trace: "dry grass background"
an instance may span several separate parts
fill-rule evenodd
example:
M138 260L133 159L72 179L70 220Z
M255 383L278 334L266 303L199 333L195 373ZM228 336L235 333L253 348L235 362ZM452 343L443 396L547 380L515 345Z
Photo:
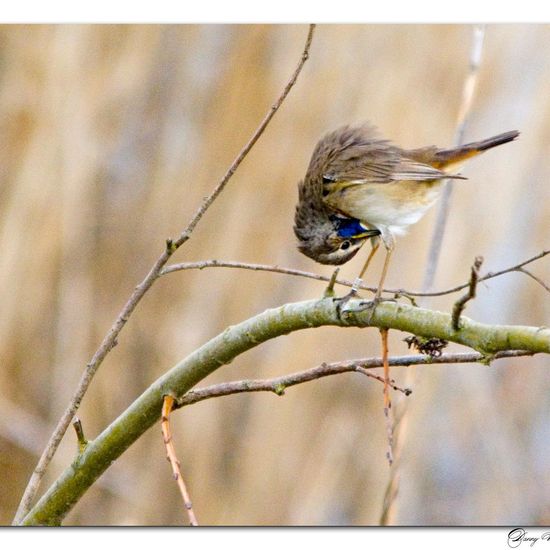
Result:
M38 455L70 397L84 367L136 283L143 277L169 237L177 235L263 117L297 63L307 32L305 25L77 26L4 26L0 28L0 395L0 524L9 523ZM175 259L179 261L215 258L278 264L330 274L332 269L315 265L296 251L292 227L297 180L303 176L314 144L322 132L348 122L372 120L385 135L404 147L451 143L469 52L471 27L459 25L325 25L318 27L309 59L295 88L251 154ZM233 396L201 403L173 415L176 444L200 523L206 524L377 524L388 472L380 385L350 373L291 389L283 399L269 394ZM539 357L483 365L424 367L412 398L397 524L549 524L550 451L548 357ZM506 267L549 247L550 191L550 27L546 25L488 25L477 93L465 138L477 139L515 128L522 132L520 140L473 160L463 171L470 179L456 185L436 288L446 288L465 280L474 255L484 255L486 270ZM321 283L271 274L214 269L172 274L158 282L139 307L92 384L79 413L88 438L94 437L160 374L219 331L271 306L321 295ZM114 464L68 516L66 524L174 525L184 523L178 493L165 458L159 429L151 430ZM378 332L325 328L298 333L267 343L220 370L206 382L275 376L334 360L379 354ZM466 314L488 323L549 324L550 296L530 278L515 273L486 283ZM387 284L416 290L420 288L434 217L433 211L398 242ZM50 468L44 485L50 484L75 455L74 435L69 433ZM340 272L353 279L364 258L362 253ZM392 354L404 353L403 334L390 334ZM549 262L543 259L532 270L549 283ZM452 298L430 300L429 305L449 311ZM377 281L381 256L370 274Z

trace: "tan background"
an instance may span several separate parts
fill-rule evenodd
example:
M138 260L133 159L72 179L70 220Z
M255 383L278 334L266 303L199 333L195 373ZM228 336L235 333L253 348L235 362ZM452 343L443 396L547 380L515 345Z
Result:
M136 283L141 280L162 249L165 238L178 235L274 101L297 63L307 32L306 25L86 26L5 26L0 28L0 389L0 523L9 523L38 455L74 389L84 367ZM179 261L215 258L277 264L331 274L330 267L316 265L296 251L292 227L297 180L303 176L314 144L322 133L344 123L370 120L400 146L450 145L468 61L471 27L456 25L320 25L302 76L270 127L175 260ZM232 396L199 404L174 415L176 443L201 524L377 524L388 474L380 384L351 373L291 389L283 399L268 394ZM549 524L550 452L548 358L539 357L493 364L423 367L412 399L397 519L398 524ZM463 171L470 179L456 186L436 288L446 288L465 281L474 255L484 255L486 271L506 267L549 247L550 191L550 27L541 25L489 25L477 91L466 138L478 139L516 128L522 138L471 162ZM173 274L158 282L139 307L92 384L80 412L88 438L93 438L160 374L225 327L281 303L321 296L321 283L271 274L218 269ZM166 462L159 429L153 429L137 442L84 497L67 519L67 524L184 524L179 496ZM379 354L377 332L325 328L298 333L267 343L221 369L206 382L275 376L335 360ZM483 285L467 315L488 323L549 324L550 296L528 276L514 273ZM435 210L399 240L388 280L390 286L418 289L421 285ZM75 455L74 435L69 433L50 469L45 483L50 484ZM342 269L342 275L353 279L364 258L364 252ZM405 353L404 334L391 334L391 353ZM550 283L547 258L534 266L532 271ZM449 311L453 297L429 301L432 306ZM376 281L383 257L379 257L369 277ZM403 382L405 371L393 372Z

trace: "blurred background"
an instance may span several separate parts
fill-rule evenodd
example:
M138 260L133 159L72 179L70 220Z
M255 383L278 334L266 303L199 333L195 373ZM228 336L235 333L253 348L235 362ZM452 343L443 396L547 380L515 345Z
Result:
M0 408L0 524L10 523L26 483L86 364L133 289L161 252L166 238L177 236L260 122L296 66L306 38L307 25L17 25L0 27ZM292 228L297 182L303 176L318 137L339 125L369 120L400 146L452 145L473 29L467 25L322 25L317 28L309 59L297 83L270 126L174 261L214 259L274 264L331 275L331 266L319 266L297 252ZM289 389L283 399L270 394L242 394L199 403L172 415L176 446L200 524L216 525L377 525L389 476L381 385L360 375L344 374ZM550 399L547 357L539 356L480 365L420 366L409 404L399 494L392 522L401 525L550 524ZM465 138L472 141L517 128L521 139L473 160L462 171L470 179L456 184L435 287L442 290L466 281L475 255L485 256L484 272L507 267L550 247L550 25L488 25L476 94ZM93 381L78 413L91 440L152 382L182 358L227 327L273 306L322 296L323 283L253 271L212 269L174 273L159 280L141 303ZM180 497L166 460L159 427L148 432L107 471L67 517L66 525L184 525ZM266 343L220 369L202 384L281 375L332 361L379 355L378 331L328 328L298 332ZM549 324L550 295L530 278L516 272L484 283L465 314L484 323ZM420 290L436 208L399 240L386 283L392 287ZM68 431L42 485L45 490L74 458L75 435ZM353 279L364 262L365 251L340 270L343 277ZM391 354L408 353L403 333L390 333ZM450 311L456 295L423 301L425 306ZM549 259L531 265L533 273L550 283ZM380 253L366 282L377 283L383 258ZM405 385L406 370L394 368L391 375Z

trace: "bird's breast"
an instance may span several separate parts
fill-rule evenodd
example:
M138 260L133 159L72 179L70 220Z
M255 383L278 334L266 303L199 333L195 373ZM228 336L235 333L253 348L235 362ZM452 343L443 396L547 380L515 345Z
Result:
M409 181L401 181L379 184L370 183L353 185L334 190L325 197L325 202L332 208L375 227L388 227L403 228L417 222L434 203L440 194L442 182L438 180L429 182Z

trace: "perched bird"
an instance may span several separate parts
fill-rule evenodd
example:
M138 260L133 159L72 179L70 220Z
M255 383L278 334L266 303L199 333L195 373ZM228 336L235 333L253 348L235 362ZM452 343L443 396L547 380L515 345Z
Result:
M366 241L371 239L372 249L352 290L355 294L371 259L382 241L387 251L381 279L375 298L379 300L396 236L405 232L406 227L417 222L434 203L438 197L445 179L467 179L455 172L463 162L489 149L513 140L520 134L515 130L480 141L448 149L431 146L418 149L404 150L379 137L375 128L367 123L359 126L345 126L325 135L316 145L304 179L299 184L299 200L296 208L294 231L297 237L299 251L321 264L340 265L352 259Z

